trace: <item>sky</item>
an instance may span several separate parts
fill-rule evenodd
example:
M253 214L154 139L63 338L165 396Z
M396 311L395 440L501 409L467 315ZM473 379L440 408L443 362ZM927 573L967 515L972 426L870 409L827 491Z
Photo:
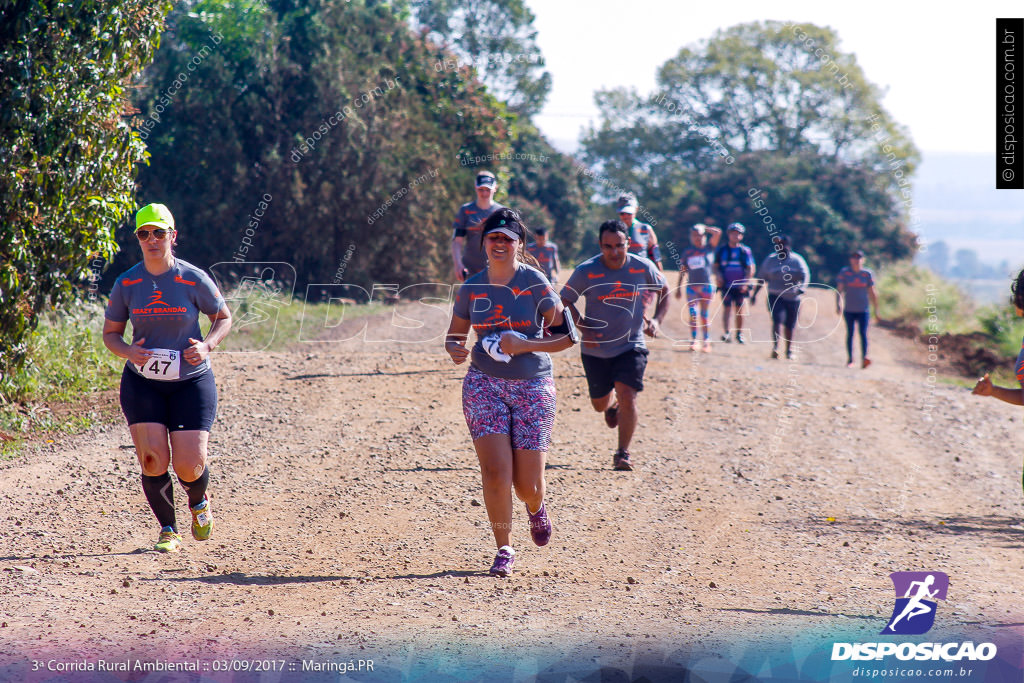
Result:
M882 104L898 122L908 127L917 147L924 152L995 153L995 18L1024 16L1024 6L1020 2L982 1L950 3L950 9L893 0L833 3L823 1L781 0L774 2L735 0L688 3L677 0L526 0L537 19L538 42L554 80L546 106L534 121L557 148L570 152L584 127L597 116L592 94L599 89L623 86L634 87L641 93L654 92L656 69L685 46L710 38L717 29L758 20L808 22L834 28L839 34L841 51L854 54L870 82L888 89Z

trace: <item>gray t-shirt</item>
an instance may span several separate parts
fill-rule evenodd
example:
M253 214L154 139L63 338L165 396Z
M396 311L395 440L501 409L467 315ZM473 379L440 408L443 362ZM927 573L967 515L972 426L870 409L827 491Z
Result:
M712 284L711 270L714 259L714 250L709 244L702 247L695 247L691 245L683 250L680 254L681 265L686 266L688 286L695 286Z
M463 265L469 270L470 276L485 269L487 264L486 257L481 245L481 235L484 221L492 214L505 206L494 201L488 209L481 209L474 200L461 206L453 223L453 237L464 237L464 242L462 252Z
M181 352L190 347L189 338L202 340L199 322L199 313L211 315L217 313L225 303L223 296L208 275L191 264L176 258L174 266L165 273L155 276L149 273L142 261L119 276L112 290L105 314L106 319L116 322L132 322L133 332L131 344L144 337L143 346L148 349L167 349ZM210 367L207 359L195 366L181 358L178 381L191 378L207 371ZM126 366L145 377L132 363L126 361Z
M762 263L756 276L766 281L769 294L779 296L785 300L798 300L805 292L810 280L810 271L804 259L794 252L790 252L788 258L782 259L777 256L774 250Z
M837 275L837 285L843 285L844 311L851 313L859 313L868 312L870 308L869 288L874 285L874 277L872 271L865 269L855 272L849 267L843 267Z
M540 271L522 263L508 285L490 285L486 269L468 279L456 291L454 315L469 321L478 338L471 351L471 365L489 376L505 379L531 379L553 375L549 353L533 352L515 355L508 364L495 360L482 349L480 339L494 332L513 330L531 338L539 339L543 337L543 314L556 306L557 297L549 282Z
M602 358L611 358L634 349L646 348L643 333L643 313L642 292L649 290L659 290L667 286L665 278L652 261L634 254L628 254L626 263L615 271L605 266L601 255L594 256L576 267L560 294L566 303L575 303L581 295L586 301L585 317L580 326L592 329L583 333L584 339L581 345L581 353Z
M524 249L535 258L536 258L547 278L551 280L555 262L558 257L558 251L557 247L554 243L548 242L542 247L535 242L529 242Z

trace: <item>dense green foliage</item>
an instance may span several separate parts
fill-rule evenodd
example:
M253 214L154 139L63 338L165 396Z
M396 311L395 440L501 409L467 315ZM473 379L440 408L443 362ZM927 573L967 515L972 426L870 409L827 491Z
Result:
M152 57L169 3L141 0L23 1L2 4L0 15L0 224L0 397L10 392L10 374L24 362L29 336L43 312L73 299L84 291L79 285L115 251L114 229L134 207L133 192L136 166L144 157L144 146L123 119L125 86Z
M180 223L178 254L202 267L229 261L284 261L294 265L300 285L341 281L352 283L425 281L448 274L451 221L459 205L474 198L473 176L484 167L499 174L498 201L522 208L541 221L567 225L570 243L586 198L565 157L556 153L528 123L520 121L477 80L470 69L435 68L453 55L412 33L399 6L359 2L194 0L179 4L169 16L163 44L146 76L137 101L142 114L136 124L148 143L153 162L140 176L140 203L159 201L169 205ZM137 258L137 248L126 234L116 272Z
M294 266L302 282L331 282L347 254L345 281L406 281L438 273L448 254L447 227L461 198L472 192L472 170L459 165L458 155L508 150L509 132L503 106L463 72L434 70L433 64L444 55L413 36L389 6L366 3L204 0L180 3L169 16L163 47L147 72L138 100L152 161L140 178L140 202L161 201L173 209L180 227L178 254L202 267L226 261L287 261ZM123 265L138 257L136 247L127 242Z
M830 282L854 246L862 247L876 262L904 258L911 253L915 239L907 230L912 199L908 183L918 156L906 132L880 106L881 91L866 80L854 57L839 51L837 35L829 28L768 22L739 25L722 31L695 47L684 48L658 71L658 92L645 96L622 88L597 94L602 120L584 139L585 159L595 167L602 181L595 190L610 186L636 189L643 208L655 219L662 241L686 242L685 229L701 221L723 226L736 220L749 226L746 240L759 260L769 252L771 231L791 234L795 250L807 256L817 281ZM765 204L754 205L754 194Z

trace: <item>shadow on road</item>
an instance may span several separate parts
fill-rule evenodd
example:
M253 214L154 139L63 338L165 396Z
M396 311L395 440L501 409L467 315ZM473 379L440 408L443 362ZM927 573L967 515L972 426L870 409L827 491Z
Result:
M899 517L875 517L857 516L846 519L840 518L833 522L822 519L813 519L793 523L788 526L808 531L829 528L836 532L877 535L881 533L900 533L936 536L958 536L971 535L979 537L984 544L1015 548L1024 548L1024 526L1019 518L1006 516L990 515L986 516L956 516L926 519Z

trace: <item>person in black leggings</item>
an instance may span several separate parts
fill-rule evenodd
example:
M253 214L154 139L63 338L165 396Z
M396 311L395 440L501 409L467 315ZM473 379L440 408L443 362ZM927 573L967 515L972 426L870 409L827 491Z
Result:
M847 333L846 337L847 367L854 368L853 351L854 328L859 326L862 364L861 368L867 368L871 363L868 354L868 322L871 310L875 311L875 319L877 323L877 294L874 286L875 280L872 271L862 267L864 256L863 251L857 250L849 254L850 266L841 269L837 277L836 312L844 315Z
M104 316L103 343L115 355L127 359L121 377L120 400L142 470L142 488L161 529L155 549L160 552L177 552L183 542L178 532L169 467L173 469L187 494L192 520L191 533L196 540L209 540L214 525L207 491L210 475L207 465L208 438L217 408L217 391L209 359L210 352L225 338L231 327L231 314L217 286L204 271L174 256L173 249L177 234L174 218L166 206L152 203L137 211L135 233L144 259L117 278ZM207 315L213 325L204 339L199 324L200 313ZM124 335L129 319L132 324L132 342L125 342Z

